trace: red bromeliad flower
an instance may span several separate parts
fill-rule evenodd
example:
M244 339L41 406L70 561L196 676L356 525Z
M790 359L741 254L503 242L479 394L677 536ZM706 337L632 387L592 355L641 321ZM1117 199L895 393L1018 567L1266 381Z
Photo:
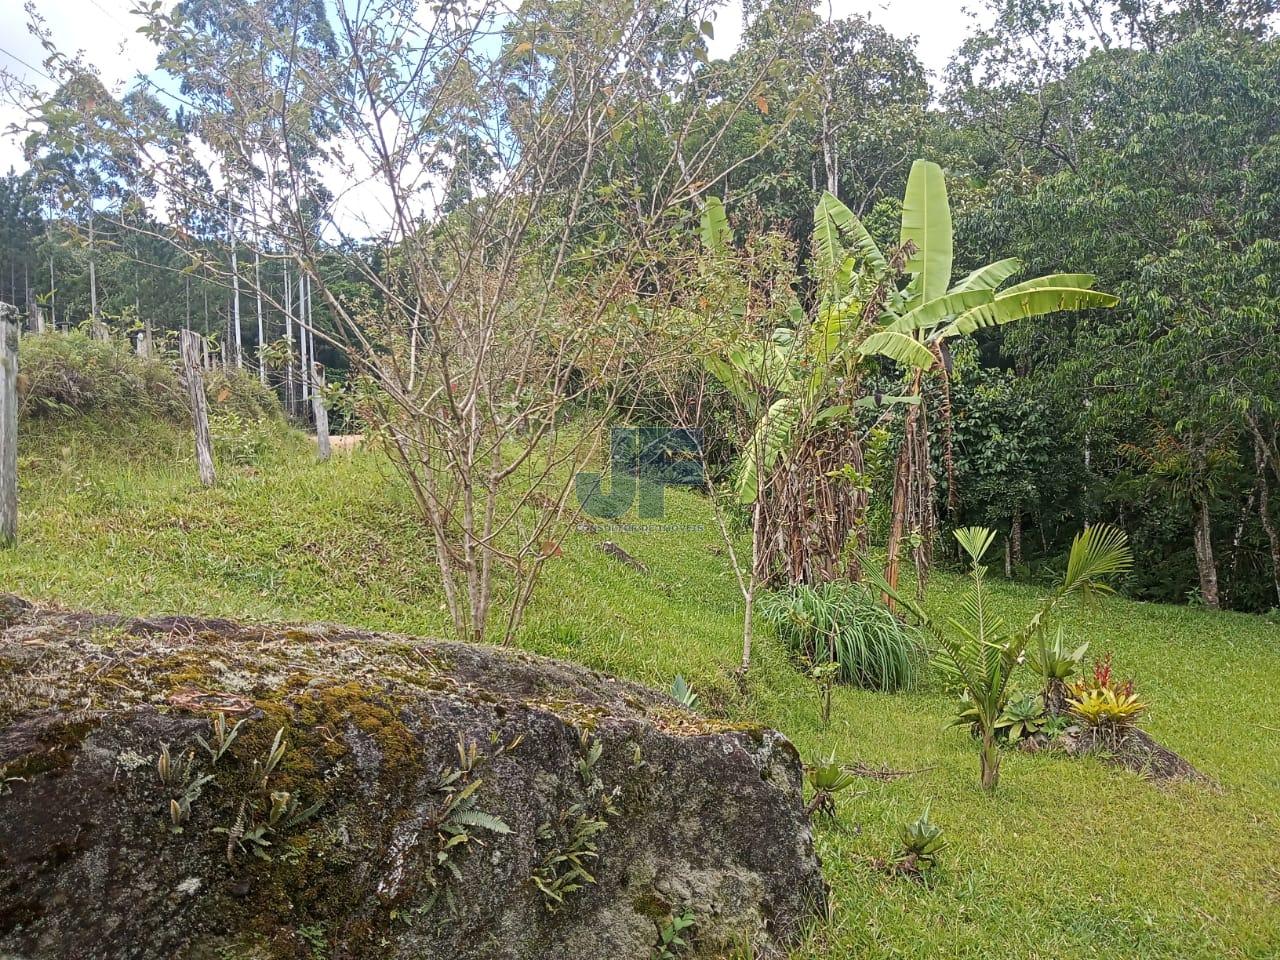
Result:
M1095 662L1094 667L1094 683L1096 688L1101 689L1109 688L1111 684L1112 669L1111 662L1111 654L1109 653Z

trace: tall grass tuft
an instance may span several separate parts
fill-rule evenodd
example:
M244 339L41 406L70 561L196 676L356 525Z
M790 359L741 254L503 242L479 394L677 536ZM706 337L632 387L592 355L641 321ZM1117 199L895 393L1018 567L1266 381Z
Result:
M926 649L917 631L901 622L861 585L835 582L818 586L798 585L760 597L758 612L794 654L815 663L836 662L839 681L882 692L909 689L917 683L926 661Z

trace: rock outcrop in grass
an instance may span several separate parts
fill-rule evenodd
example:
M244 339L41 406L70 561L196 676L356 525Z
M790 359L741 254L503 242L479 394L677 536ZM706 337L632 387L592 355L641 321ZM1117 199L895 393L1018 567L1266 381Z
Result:
M695 953L722 957L750 943L759 957L777 952L819 908L826 894L803 809L801 765L793 746L775 731L726 725L686 712L664 695L590 671L512 651L366 633L332 626L264 627L189 618L138 620L36 609L0 596L0 954L29 958L409 957L648 960L671 916L692 915Z

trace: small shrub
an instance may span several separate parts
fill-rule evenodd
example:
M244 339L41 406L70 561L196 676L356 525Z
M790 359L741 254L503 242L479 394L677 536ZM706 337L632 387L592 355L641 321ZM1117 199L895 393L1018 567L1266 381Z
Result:
M76 416L93 416L108 419L136 420L148 416L177 421L186 410L175 370L163 361L137 357L123 341L97 341L80 332L23 336L20 341L21 400L20 415L25 419L65 420Z
M76 417L93 417L108 421L135 422L148 417L185 425L189 420L186 396L177 372L176 360L173 356L138 357L124 340L100 341L78 331L68 333L52 332L20 338L20 417L30 420L69 420ZM281 420L280 406L273 391L246 371L205 371L205 383L212 417L228 411L246 421Z
M812 664L831 662L838 664L837 680L880 691L907 690L916 684L925 661L924 647L916 631L902 623L859 584L829 583L818 586L799 585L762 596L759 605L760 616L797 657Z
M659 930L659 940L653 950L654 960L673 960L689 949L690 944L686 937L686 932L696 926L696 919L691 911L687 910L677 915L673 915Z
M901 595L869 566L865 574L886 595L894 599L932 633L939 645L939 658L958 681L966 707L980 737L980 782L983 790L994 791L999 783L1000 759L997 724L1006 711L1012 674L1030 644L1045 627L1045 621L1068 596L1090 594L1109 589L1103 579L1129 570L1133 559L1123 532L1106 524L1087 528L1073 539L1065 574L1055 591L1041 603L1040 608L1020 631L1008 627L1002 619L990 613L985 583L987 567L981 562L995 538L994 530L974 527L953 531L959 545L970 560L971 586L960 604L968 623L951 622L955 635L942 630L919 604Z

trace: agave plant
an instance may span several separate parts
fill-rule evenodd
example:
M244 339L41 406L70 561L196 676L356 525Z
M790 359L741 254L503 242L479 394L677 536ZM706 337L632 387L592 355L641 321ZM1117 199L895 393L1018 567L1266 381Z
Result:
M699 704L700 698L682 675L677 675L673 682L670 693L673 699L689 710L696 710Z
M958 543L970 560L971 585L961 604L966 621L949 620L954 634L942 629L919 604L896 593L884 577L868 570L868 576L928 629L938 643L938 656L958 679L964 697L970 702L981 743L980 754L980 782L984 790L993 791L999 783L1000 753L997 741L998 724L1008 705L1009 685L1013 671L1029 645L1044 628L1045 621L1070 595L1109 590L1102 579L1126 571L1133 562L1124 532L1107 525L1089 527L1075 537L1069 555L1067 569L1058 586L1021 630L1013 630L992 611L985 584L986 566L981 562L995 540L995 531L974 527L954 531Z

